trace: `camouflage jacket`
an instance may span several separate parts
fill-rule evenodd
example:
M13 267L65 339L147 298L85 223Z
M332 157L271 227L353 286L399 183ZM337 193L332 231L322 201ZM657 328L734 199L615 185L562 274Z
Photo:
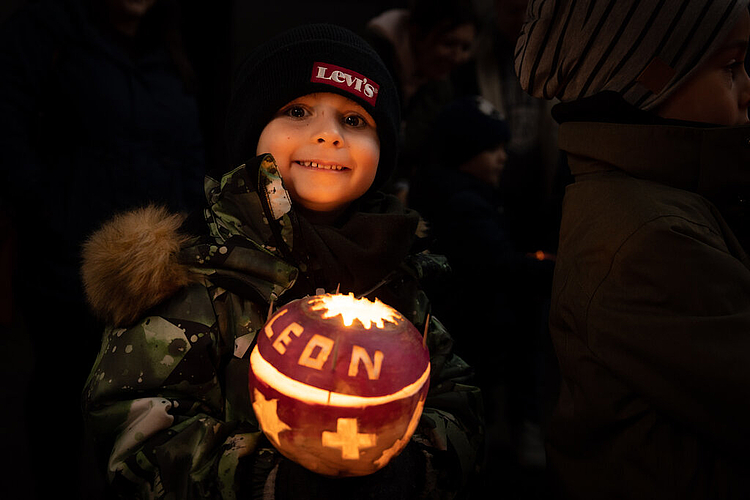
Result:
M117 217L91 238L85 247L83 273L92 308L109 319L100 350L83 392L85 420L97 439L112 496L124 498L274 498L272 480L285 461L261 434L251 408L247 386L248 360L256 335L274 306L310 293L316 264L299 251L302 230L271 157L266 155L206 183L208 235L186 238L179 218L151 208ZM375 290L370 294L396 307L421 330L429 321L428 338L432 367L430 395L410 447L424 460L412 484L414 498L463 498L477 467L482 442L481 403L478 389L467 383L472 370L451 351L452 340L438 320L429 315L429 304L416 285L426 272L444 266L438 258L425 253L399 259L401 263L375 266L380 272L391 271L366 285Z

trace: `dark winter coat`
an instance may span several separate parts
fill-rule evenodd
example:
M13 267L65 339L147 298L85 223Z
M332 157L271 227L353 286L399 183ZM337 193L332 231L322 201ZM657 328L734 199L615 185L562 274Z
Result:
M550 431L548 458L556 487L566 499L663 499L749 498L750 485L748 481L750 432L746 417L750 412L750 259L737 237L745 237L748 222L740 195L750 187L750 126L733 128L572 122L560 126L560 147L567 152L574 181L565 194L558 258L554 278L550 325L562 375L562 389Z

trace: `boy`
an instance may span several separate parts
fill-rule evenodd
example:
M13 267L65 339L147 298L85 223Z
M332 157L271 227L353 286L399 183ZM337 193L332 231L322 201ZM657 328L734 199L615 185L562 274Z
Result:
M561 367L562 385L547 447L555 489L562 498L749 498L750 486L747 479L750 433L745 417L750 411L750 270L744 196L750 186L748 158L750 83L744 64L750 29L747 0L708 0L541 2L533 1L517 49L516 68L524 88L533 95L563 100L552 112L560 123L559 145L567 153L575 182L566 190L549 325Z
M443 108L433 124L428 149L411 192L410 204L427 220L434 243L430 249L447 257L454 273L428 291L436 310L441 310L441 319L452 333L463 356L476 371L477 379L484 395L488 445L492 451L488 458L498 464L507 448L518 452L511 457L526 467L543 467L545 457L540 432L539 390L542 386L541 340L548 338L546 327L553 263L549 257L524 252L510 230L499 187L508 156L505 149L511 136L507 123L489 101L482 97L470 95L459 98ZM508 425L511 437L510 443L502 441L502 425ZM487 343L501 344L502 350L487 350ZM466 291L457 296L456 290Z
M118 217L87 242L83 272L92 306L111 324L84 392L84 408L90 426L108 460L107 471L111 492L122 497L193 498L411 498L464 492L481 442L477 409L478 393L471 387L454 384L471 374L467 365L450 353L450 338L437 321L428 319L427 303L414 278L425 271L424 259L408 258L419 216L377 192L395 166L399 105L394 84L380 59L364 41L346 29L327 25L309 25L284 32L257 49L239 69L228 118L229 154L235 168L207 178L205 220L192 225L209 229L200 237L181 236L180 219L151 208ZM248 357L271 308L302 296L338 291L376 297L402 311L420 329L429 321L433 397L457 411L424 410L422 427L401 455L375 474L359 478L333 479L319 476L281 457L261 434L252 411L247 388Z

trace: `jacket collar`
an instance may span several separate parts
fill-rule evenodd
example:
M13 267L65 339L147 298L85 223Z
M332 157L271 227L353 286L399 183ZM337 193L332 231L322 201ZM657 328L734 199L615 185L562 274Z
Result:
M243 294L254 293L267 301L274 300L294 287L294 294L314 293L321 288L330 292L340 288L342 293L353 292L359 294L371 289L398 268L412 248L419 219L417 213L402 206L395 197L375 193L355 201L338 225L313 224L295 211L272 155L261 155L225 174L219 179L207 178L205 187L208 203L205 215L210 237L182 253L190 265L205 268L212 281L222 287Z
M568 122L561 125L559 131L559 147L569 155L571 173L575 176L618 169L635 177L653 181L698 193L709 198L720 196L728 192L750 192L750 126L702 128L686 126L621 124L593 122ZM584 158L595 161L580 161Z
M205 186L208 206L204 214L209 234L196 239L192 245L182 250L180 259L183 263L199 269L217 285L245 296L254 296L266 302L274 301L293 286L298 277L299 271L294 262L289 260L292 237L291 207L288 195L281 182L278 170L269 154L254 159L225 174L218 179L207 176Z

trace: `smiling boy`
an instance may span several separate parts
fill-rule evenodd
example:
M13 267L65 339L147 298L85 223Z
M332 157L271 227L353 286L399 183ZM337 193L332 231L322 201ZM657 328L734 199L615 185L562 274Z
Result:
M566 189L553 289L550 328L563 379L549 434L548 457L555 492L559 498L707 499L750 498L748 446L750 435L745 416L750 412L750 269L747 200L750 193L750 127L748 121L750 82L744 65L750 32L748 0L668 0L656 2L586 0L581 2L530 1L529 15L517 47L516 69L524 88L534 96L562 99L552 112L560 123L559 146L566 152L575 182Z
M262 131L258 141L257 154L272 153L290 196L313 218L334 218L353 201L359 198L369 190L377 173L380 145L375 121L360 105L341 95L329 93L316 93L302 96L283 107Z
M126 498L260 498L266 499L411 498L454 496L466 491L475 472L481 439L478 389L453 382L466 382L472 370L451 351L451 337L429 313L429 304L415 279L436 266L429 256L411 255L419 216L378 191L395 167L399 106L394 83L378 56L362 39L346 29L329 25L310 25L286 31L257 48L239 68L227 121L230 167L205 178L207 206L200 216L183 224L181 218L151 207L116 218L91 237L84 251L83 275L91 305L108 323L101 349L84 391L84 413L100 447L111 494ZM385 467L370 476L341 480L318 475L281 456L259 430L248 395L248 361L257 335L272 310L292 300L326 291L377 298L401 311L421 331L426 331L431 355L431 392L411 443Z

